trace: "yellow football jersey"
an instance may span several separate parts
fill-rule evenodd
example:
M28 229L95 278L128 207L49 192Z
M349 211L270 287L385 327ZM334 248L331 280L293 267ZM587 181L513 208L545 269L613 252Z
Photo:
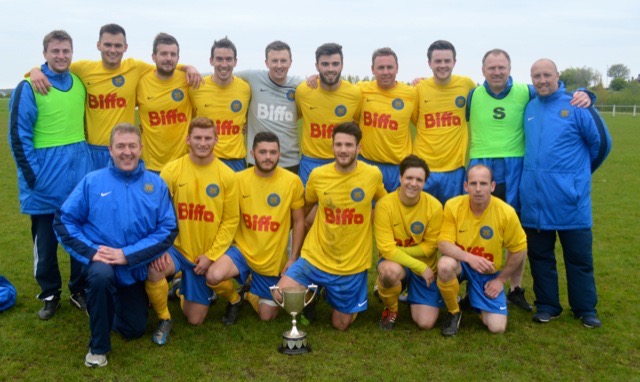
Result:
M123 59L118 69L109 69L104 67L101 61L82 60L73 62L70 67L70 71L81 79L87 91L85 121L87 142L92 145L108 146L111 130L116 124L124 122L135 124L136 90L139 80L145 73L154 71L156 66L131 58Z
M321 270L332 274L347 275L358 273L368 269L372 263L372 227L371 223L372 201L377 200L386 194L382 181L382 174L377 167L358 161L357 166L352 172L345 174L336 170L334 162L316 168L311 172L306 190L305 199L307 203L318 203L318 209L312 226L303 244L301 256Z
M421 193L419 202L412 206L407 206L402 203L398 195L398 191L394 191L377 202L374 217L375 237L380 256L388 260L394 261L409 268L417 274L422 274L429 266L435 273L437 261L437 242L443 218L442 205L436 198L424 192ZM421 249L413 256L402 249L417 246Z
M327 159L333 159L332 140L332 132L334 127L344 122L357 121L360 113L361 92L358 87L346 81L342 80L340 87L334 91L324 91L318 83L317 89L312 89L304 81L297 87L295 96L298 112L303 117L301 151L303 155L314 158Z
M168 186L174 205L178 221L179 233L174 244L183 256L191 261L204 254L210 259L214 261L223 255L231 244L239 223L238 188L234 172L221 161L216 158L212 163L203 166L195 165L188 155L184 156L167 164L162 171L160 175Z
M287 244L292 221L290 211L304 208L304 189L299 176L279 167L271 177L261 177L255 174L255 168L249 168L237 174L240 197L240 206L241 222L234 239L236 245L245 257L250 267L260 274L268 276L279 276L288 259Z
M235 76L232 83L224 87L217 85L210 76L204 79L204 83L197 89L190 88L189 93L194 110L194 116L206 116L215 122L217 127L218 141L215 147L215 154L217 158L232 159L244 159L247 153L245 142L244 126L247 120L247 113L251 96L251 89L247 82Z
M433 78L423 80L416 86L418 93L418 100L414 108L412 119L416 127L416 134L413 145L413 153L425 160L431 171L440 172L453 171L465 165L469 138L465 113L468 94L476 85L470 78L454 75L447 85L437 85Z
M461 195L447 201L444 208L444 217L438 241L447 241L455 244L465 251L477 256L481 256L494 263L494 268L498 271L504 267L503 250L507 249L514 253L527 249L526 236L514 209L498 198L492 196L489 205L480 218L475 216L470 207L470 195Z
M186 73L179 71L175 71L173 77L167 80L160 80L154 72L149 72L143 76L139 82L137 90L137 102L142 130L142 139L143 147L142 156L147 169L159 172L169 162L182 156L187 153L186 138L190 121L192 117L192 109L190 100L188 96L188 85L186 79Z
M412 153L410 125L412 115L417 97L416 88L400 82L392 89L381 89L374 80L356 84L362 89L362 99L359 125L363 133L361 154L366 159L378 162L393 164L398 164L408 155Z

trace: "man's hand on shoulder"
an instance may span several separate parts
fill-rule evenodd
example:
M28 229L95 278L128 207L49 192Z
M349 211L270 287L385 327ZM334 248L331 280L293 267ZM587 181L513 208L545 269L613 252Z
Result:
M36 92L43 95L47 95L49 89L51 85L49 81L42 71L38 68L35 68L30 71L31 82Z

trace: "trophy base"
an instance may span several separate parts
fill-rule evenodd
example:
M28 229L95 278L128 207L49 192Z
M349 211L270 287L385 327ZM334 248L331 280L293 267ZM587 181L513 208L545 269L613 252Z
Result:
M287 355L296 355L303 354L313 351L307 341L306 335L297 336L293 337L288 337L285 335L283 335L282 342L279 346L278 349L279 352Z

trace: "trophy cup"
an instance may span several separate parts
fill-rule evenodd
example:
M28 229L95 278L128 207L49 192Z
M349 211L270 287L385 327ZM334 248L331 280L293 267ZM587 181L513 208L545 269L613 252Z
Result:
M299 286L281 288L277 286L271 286L270 290L275 302L283 308L288 313L292 315L292 329L283 333L282 337L282 341L277 350L283 354L292 355L303 354L311 351L311 347L308 344L305 332L297 329L296 324L296 316L302 313L303 308L309 304L314 298L318 289L317 285L313 284L307 287ZM313 288L313 295L306 302L306 293ZM275 297L274 290L282 297L282 303L279 303Z

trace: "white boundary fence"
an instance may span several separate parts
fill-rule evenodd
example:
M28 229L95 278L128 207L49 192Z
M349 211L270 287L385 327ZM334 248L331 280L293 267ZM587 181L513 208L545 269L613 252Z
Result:
M611 113L614 118L618 114L630 114L635 118L637 114L638 105L595 105L597 110L602 113Z

